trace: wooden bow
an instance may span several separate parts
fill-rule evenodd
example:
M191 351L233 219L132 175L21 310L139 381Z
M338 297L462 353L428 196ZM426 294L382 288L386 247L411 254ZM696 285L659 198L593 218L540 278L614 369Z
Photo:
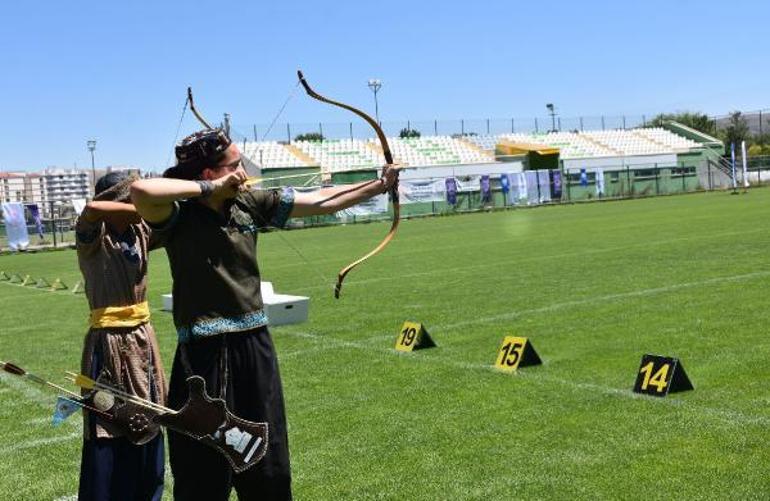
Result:
M190 109L194 115L199 121L203 125L209 130L213 130L213 128L202 116L198 111L195 106L191 87L188 87L187 94L188 94L187 101L190 107Z
M354 261L345 267L339 272L334 292L335 298L339 298L342 286L345 276L357 266L384 249L393 238L398 227L400 214L400 208L398 190L398 177L396 181L389 190L390 197L393 207L393 220L390 229L384 239L372 250L360 258ZM392 165L394 164L392 154L384 132L378 123L366 113L349 105L336 101L332 100L320 95L311 88L304 77L302 72L298 70L297 74L302 85L309 96L318 100L350 111L364 119L374 130L381 144L386 163L383 173Z

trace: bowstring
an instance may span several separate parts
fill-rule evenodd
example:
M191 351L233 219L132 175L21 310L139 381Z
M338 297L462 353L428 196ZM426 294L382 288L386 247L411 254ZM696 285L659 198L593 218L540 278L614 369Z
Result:
M334 284L330 283L327 278L323 275L319 269L315 267L307 257L278 230L276 233L283 242L298 255L313 272L319 280L321 284L324 288L328 286L332 291L334 288ZM300 86L300 81L298 80L296 84L287 97L278 111L273 118L264 134L262 135L263 139L266 139L277 121L296 94Z
M278 119L282 114L291 99L295 96L298 89L300 85L300 81L298 80L294 88L289 94L285 101L272 120L267 130L263 135L263 139L267 137L271 131Z
M189 97L186 97L184 103L182 111L180 117L173 142L168 154L165 162L162 168L166 169L170 166L169 164L176 145L186 112L189 102Z

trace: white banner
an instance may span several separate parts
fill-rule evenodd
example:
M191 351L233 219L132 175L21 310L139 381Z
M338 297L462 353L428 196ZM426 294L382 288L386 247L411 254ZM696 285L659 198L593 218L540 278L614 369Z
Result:
M539 203L538 182L538 175L536 171L529 170L525 171L527 192L527 205L536 205Z
M3 202L2 206L4 217L7 238L9 247L13 250L24 249L29 245L29 238L26 223L23 204L15 202L11 203Z
M741 145L742 151L742 162L743 178L743 182L744 188L748 188L750 185L748 180L747 163L747 155L746 142L743 140Z
M539 199L540 203L549 202L551 201L550 178L548 170L538 170L537 173L538 177L539 193Z
M524 172L509 173L510 184L509 201L513 206L527 201L527 181Z
M604 173L603 169L596 169L595 173L595 177L596 191L597 196L601 196L604 195L605 191Z
M480 183L481 175L473 175L471 176L467 176L455 177L458 192L476 192L480 191Z
M86 199L72 199L71 202L73 206L74 210L77 215L80 215L84 209L86 204Z
M416 179L412 180L399 180L399 190L400 202L403 204L429 202L441 202L445 200L445 194L446 188L444 179L427 179L423 180Z
M347 209L340 211L336 214L338 218L343 218L355 216L360 216L386 213L388 210L388 197L385 193L381 195L378 195L368 200Z

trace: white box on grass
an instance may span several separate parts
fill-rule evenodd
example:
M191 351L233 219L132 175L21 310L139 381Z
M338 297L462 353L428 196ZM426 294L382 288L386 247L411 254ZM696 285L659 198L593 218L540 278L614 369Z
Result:
M309 310L309 297L280 294L275 293L271 282L261 282L261 291L266 313L269 321L269 325L273 326L293 324L301 323L307 321ZM171 293L162 295L163 304L162 309L166 311L173 311L173 298Z

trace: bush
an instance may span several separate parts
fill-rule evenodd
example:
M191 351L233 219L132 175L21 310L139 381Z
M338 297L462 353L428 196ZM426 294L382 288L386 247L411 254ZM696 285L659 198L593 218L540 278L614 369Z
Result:
M324 141L324 137L322 134L315 132L309 133L301 134L297 135L294 140L297 141L305 141L320 142Z

